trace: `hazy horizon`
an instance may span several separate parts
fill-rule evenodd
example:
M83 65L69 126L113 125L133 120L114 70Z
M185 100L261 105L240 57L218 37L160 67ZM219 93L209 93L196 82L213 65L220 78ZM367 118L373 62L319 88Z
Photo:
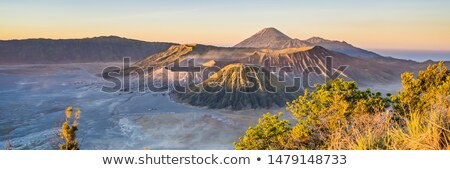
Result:
M429 60L436 61L450 61L450 51L441 51L435 50L437 51L427 50L416 50L396 49L369 49L383 56L396 58L401 59L411 60L415 61L422 62Z
M450 61L450 50L445 51L441 50L425 50L405 49L366 49L386 57L391 57L399 59L411 60L415 61L422 62L429 60L436 61ZM15 40L36 39L49 39L58 40L58 38L26 38L24 39L8 39L5 41L10 40ZM87 37L81 37L84 38L91 38L109 36L115 36L123 38L127 38L129 37L125 37L116 35L101 35L103 36ZM206 45L211 45L223 47L231 47L235 45L208 44L203 44ZM63 39L78 39L76 38L60 38ZM133 40L145 41L147 40L144 40L135 39ZM171 43L179 43L177 42L168 42ZM153 41L149 41L147 42L151 42Z
M292 38L305 39L316 36L332 40L346 41L358 47L366 49L407 49L435 51L445 51L450 49L450 21L447 17L450 13L447 9L450 2L437 0L429 1L384 1L364 2L352 0L308 2L304 1L264 1L226 2L194 1L187 3L185 1L173 0L161 2L152 2L135 0L127 2L115 1L78 1L74 2L49 0L37 1L21 0L17 1L0 1L0 39L50 38L55 39L80 38L108 35L116 35L128 38L149 41L207 44L221 46L231 46L238 43L263 28L268 27L275 27Z

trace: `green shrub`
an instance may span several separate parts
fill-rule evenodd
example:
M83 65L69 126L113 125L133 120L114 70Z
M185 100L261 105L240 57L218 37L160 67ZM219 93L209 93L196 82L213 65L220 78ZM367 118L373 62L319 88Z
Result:
M430 66L424 71L419 72L417 79L414 78L412 73L404 73L402 77L403 89L395 96L382 97L381 93L373 93L368 89L363 91L359 90L355 82L347 82L342 79L337 79L316 87L315 91L311 92L307 91L297 99L287 104L287 108L295 117L297 121L293 126L288 120L279 120L276 115L272 116L268 113L263 116L255 127L250 127L246 134L235 143L235 149L373 149L450 149L450 73L441 62L438 64ZM266 135L265 131L270 131L270 135Z

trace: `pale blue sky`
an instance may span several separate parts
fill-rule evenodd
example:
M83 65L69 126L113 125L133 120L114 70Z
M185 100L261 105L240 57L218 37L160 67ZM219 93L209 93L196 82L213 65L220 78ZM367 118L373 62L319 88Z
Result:
M81 0L75 1L53 0L0 0L0 39L47 38L77 38L107 35L113 35L149 41L163 41L183 43L197 43L230 46L235 44L265 27L274 27L294 38L304 39L314 36L318 36L330 39L344 40L360 47L372 49L399 49L438 50L443 51L450 50L450 1L388 0L366 1L357 0L299 1L267 1L263 0L253 1L194 1L190 2L178 0L154 1L137 1L102 0L94 1Z

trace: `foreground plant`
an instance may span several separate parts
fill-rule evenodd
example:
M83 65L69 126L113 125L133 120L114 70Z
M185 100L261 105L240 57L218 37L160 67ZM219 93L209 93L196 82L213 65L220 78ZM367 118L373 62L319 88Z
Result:
M76 132L78 129L78 120L80 116L80 111L78 108L75 112L75 115L73 115L73 109L72 107L68 107L65 112L65 116L66 118L64 123L62 124L60 136L63 140L64 141L63 143L59 145L61 151L62 150L79 150L78 141L76 137Z
M424 71L420 72L416 80L412 73L403 73L402 78L403 88L397 96L392 96L382 97L381 93L373 93L368 89L364 91L359 90L355 82L346 82L341 79L337 79L316 87L314 92L305 91L304 95L287 104L287 108L298 121L291 127L289 120L279 120L277 116L268 121L271 117L270 113L266 114L255 127L251 127L239 141L235 143L235 149L356 149L360 150L373 149L450 149L450 73L441 62L438 64L430 66ZM265 138L260 135L276 131L276 135ZM275 126L281 122L282 126Z

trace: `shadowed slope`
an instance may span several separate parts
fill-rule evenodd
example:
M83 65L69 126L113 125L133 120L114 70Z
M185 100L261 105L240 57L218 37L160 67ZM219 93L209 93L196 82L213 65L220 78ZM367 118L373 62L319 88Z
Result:
M256 66L252 66L241 64L230 64L225 67L215 74L206 80L194 86L188 92L173 92L172 97L176 100L188 103L195 106L203 106L217 109L226 108L235 110L249 108L269 108L275 106L284 106L286 102L294 99L300 94L299 92L291 93L284 92L285 86L283 83L279 82L275 75L272 74L266 70Z

